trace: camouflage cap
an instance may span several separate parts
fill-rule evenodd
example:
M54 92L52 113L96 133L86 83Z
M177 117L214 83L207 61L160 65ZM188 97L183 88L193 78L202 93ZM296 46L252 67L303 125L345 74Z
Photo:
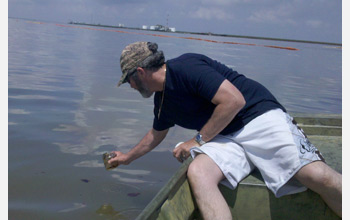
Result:
M122 84L126 82L127 75L130 74L135 71L142 61L146 59L149 56L153 54L153 52L149 49L148 44L150 43L146 42L135 42L125 47L121 54L120 61L122 75L119 82L117 86L119 86Z

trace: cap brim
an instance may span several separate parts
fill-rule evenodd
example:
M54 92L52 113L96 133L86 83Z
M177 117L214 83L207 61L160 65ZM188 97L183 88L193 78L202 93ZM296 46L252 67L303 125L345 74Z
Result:
M125 81L127 74L128 73L126 73L122 75L119 82L118 81L117 87L118 87L123 84L126 83L126 79Z

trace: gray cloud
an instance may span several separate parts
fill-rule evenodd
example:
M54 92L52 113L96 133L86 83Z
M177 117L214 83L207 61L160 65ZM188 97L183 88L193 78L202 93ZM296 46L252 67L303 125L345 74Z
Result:
M209 20L213 19L220 20L226 21L224 20L229 20L233 19L234 16L230 13L226 12L224 9L220 8L211 8L199 7L195 12L191 13L191 17L201 19Z
M306 23L306 25L311 27L313 28L326 27L324 26L328 26L321 21L319 20L308 20L304 23Z

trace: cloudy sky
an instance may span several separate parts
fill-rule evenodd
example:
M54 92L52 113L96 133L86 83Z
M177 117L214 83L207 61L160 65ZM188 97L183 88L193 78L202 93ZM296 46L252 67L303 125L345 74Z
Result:
M75 0L8 0L8 17L14 17L66 23L70 21L116 25L120 23L132 27L140 27L144 25L154 25L159 24L166 25L168 19L168 25L182 31L204 32L281 38L342 43L342 0L336 0L174 0Z

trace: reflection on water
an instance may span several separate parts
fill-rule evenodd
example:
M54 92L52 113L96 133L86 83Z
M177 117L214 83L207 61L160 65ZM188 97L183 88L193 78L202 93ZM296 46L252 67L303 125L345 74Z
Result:
M71 28L58 26L48 23L29 23L22 20L9 19L8 75L9 175L9 216L14 219L123 219L133 219L146 205L180 165L172 156L171 151L176 143L193 137L195 132L176 127L171 129L162 144L151 153L127 166L121 166L111 171L105 171L101 157L103 153L115 150L128 151L142 138L151 126L153 121L153 99L143 99L137 92L125 85L115 88L120 76L119 55L124 46L135 41L156 41L165 53L167 59L189 52L203 53L260 82L270 89L288 110L294 112L321 113L341 113L341 49L320 45L240 39L231 40L241 42L241 45L228 45L177 38L163 38L151 36ZM245 46L249 43L260 45L272 45L299 48L298 52L273 48ZM218 41L229 41L225 37L201 36L201 38ZM168 34L175 36L187 36L172 33Z
M86 204L80 203L75 203L74 202L73 207L61 210L58 212L69 212L74 211L78 209L85 208L86 206Z

